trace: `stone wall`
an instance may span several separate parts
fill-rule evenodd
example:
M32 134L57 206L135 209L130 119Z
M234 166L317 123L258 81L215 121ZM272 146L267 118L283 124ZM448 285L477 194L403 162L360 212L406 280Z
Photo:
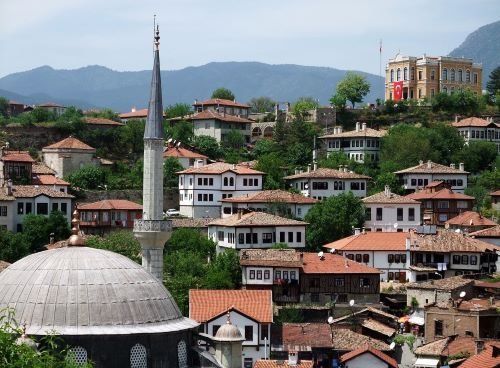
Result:
M5 127L0 130L3 134L2 140L9 142L11 149L26 149L26 147L32 147L39 151L44 147L57 142L67 137L68 133L62 131L54 128L38 127L33 126L29 127L17 127Z

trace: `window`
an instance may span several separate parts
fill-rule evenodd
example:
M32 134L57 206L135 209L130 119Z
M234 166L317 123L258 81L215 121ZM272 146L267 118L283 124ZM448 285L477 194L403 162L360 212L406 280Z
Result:
M200 203L203 199L203 195L202 194L198 194L198 200Z
M296 277L296 271L290 271L290 280L294 280L298 279Z
M358 182L351 182L350 185L350 189L353 190L360 190L360 183Z
M433 70L435 69L431 70L430 78L431 77L430 79L433 80L435 80L435 70Z
M235 240L235 234L233 233L228 233L228 243L233 244L234 244Z
M453 255L452 262L454 264L460 264L460 255Z
M245 326L245 340L248 341L252 341L253 339L253 326Z
M285 242L285 232L282 232L281 230L280 235L280 242L283 243Z
M32 213L32 203L26 203L26 214L28 214Z
M401 263L406 263L406 254L401 254Z
M262 242L265 243L272 243L272 233L263 233L262 236Z
M243 186L247 186L248 184L247 185L248 180L246 178L244 179L243 180Z
M215 336L218 330L221 326L219 325L213 325L212 328L212 335Z
M60 211L65 214L67 214L67 203L61 203L61 207ZM30 206L30 212L28 213L31 213L31 203ZM28 212L28 207L26 210L27 214Z
M446 222L448 219L448 214L439 214L438 218L439 222Z
M400 263L401 261L401 259L400 254L395 254L394 257L394 262L396 263Z
M461 260L463 262L460 262L464 265L468 265L469 261L468 263L468 255L462 255Z
M388 280L394 280L394 272L388 272Z
M388 254L388 263L393 263L394 261L394 255L392 254Z
M455 81L455 69L451 69L450 74L450 79L451 81Z
M443 209L448 209L449 207L449 201L438 201L438 208Z
M470 258L470 264L473 265L477 265L477 256L475 255L471 255Z
M423 75L421 70L419 70L418 73L418 80L422 80L423 79Z
M334 283L336 287L344 287L345 283L345 282L344 278L335 278L335 279Z
M448 75L447 70L445 67L443 70L443 78L441 79L446 80L448 79Z
M198 178L198 182L197 180L199 186L203 185L203 179L202 178Z
M458 71L458 80L459 82L463 82L463 72L460 68Z
M415 209L413 208L409 208L408 211L408 220L410 221L414 221L415 219Z
M411 186L416 186L417 184L417 180L415 179L411 179Z
M24 204L23 202L19 202L17 208L17 214L23 214L24 210Z
M270 278L270 270L264 270L264 280L269 280Z
M262 270L257 270L256 276L257 274L257 280L262 280Z
M471 79L470 77L471 75L470 70L466 70L466 82L469 83L470 83Z
M288 241L289 243L293 242L293 232L288 232Z
M46 215L48 214L48 203L37 203L37 214Z
M360 287L364 288L365 287L369 287L370 285L370 280L371 279L367 278L362 277L361 279L360 277Z
M443 336L443 321L441 320L435 320L434 323L434 335L437 336Z
M356 262L361 262L362 258L362 255L360 254L356 254L355 256Z
M397 219L398 221L402 221L403 219L403 208L397 208Z
M249 278L251 279L255 279L255 270L249 270Z
M409 68L405 67L403 72L404 80L408 80L408 69Z
M7 206L0 206L0 216L5 217L7 216Z
M363 254L363 263L368 263L369 261L369 254Z
M283 271L283 279L287 280L289 279L288 272L289 271Z
M380 208L376 208L376 219L377 221L381 221L383 216L382 215L382 210L384 209Z
M225 214L229 214L233 213L231 211L231 207L224 207L223 209L223 213Z
M310 278L309 281L309 287L312 288L319 288L320 286L320 279L318 278Z
M365 211L365 220L367 221L371 221L371 208L366 208Z
M58 207L59 209L58 203L52 203L52 211L58 211Z
M354 260L354 254L347 254L347 256L346 257L351 260Z
M394 71L392 68L390 71L390 81L393 82L394 80Z
M411 80L414 80L415 78L414 74L415 70L415 67L411 67L410 72L410 76Z
M253 358L244 358L244 361L243 368L252 368L253 366Z
M234 179L232 176L229 180L229 186L234 186Z
M217 233L218 239L219 241L223 241L224 239L224 231L218 231Z
M465 209L468 208L468 202L466 201L457 201L457 208L461 209Z
M315 190L328 190L328 182L312 182L312 189Z
M261 327L261 335L260 339L263 340L267 339L268 340L269 340L268 327L268 325L264 324L262 324Z
M300 232L296 232L296 242L299 242L297 243L301 242L302 233Z
M223 179L223 184L224 186L228 186L228 179L229 178L225 177Z
M397 81L400 81L401 77L401 70L402 69L398 68L396 73L396 77Z
M281 272L280 270L276 270L275 273L275 278L276 280L280 280L281 278Z

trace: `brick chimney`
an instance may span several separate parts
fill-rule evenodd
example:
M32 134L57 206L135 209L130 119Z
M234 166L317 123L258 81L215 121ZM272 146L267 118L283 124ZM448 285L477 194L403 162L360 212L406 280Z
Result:
M364 121L362 124L362 131L366 131L367 125L366 121L365 123Z
M432 164L431 160L428 160L427 163L427 168L430 169L432 168Z
M360 130L360 122L356 122L356 129L355 127L356 132L359 132Z

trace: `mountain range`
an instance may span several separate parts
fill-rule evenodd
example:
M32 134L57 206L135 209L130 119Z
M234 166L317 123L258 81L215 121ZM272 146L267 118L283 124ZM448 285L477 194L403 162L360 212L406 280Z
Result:
M202 66L185 68L180 70L162 72L163 94L164 105L182 102L190 104L196 99L202 100L210 97L215 88L228 87L235 95L238 101L247 102L254 97L267 96L279 102L292 102L303 96L312 97L319 100L321 104L326 104L335 91L335 87L348 71L325 67L316 67L286 64L274 65L257 62L214 62ZM0 79L0 96L28 104L55 102L68 106L73 105L84 109L95 108L110 108L118 112L130 111L131 107L142 108L147 107L151 71L118 72L102 66L95 65L72 70L57 70L47 66L8 75ZM500 21L482 27L471 33L460 46L454 49L449 55L459 57L468 57L483 64L483 86L487 82L489 74L500 62ZM367 77L372 89L364 101L372 102L384 96L384 79L379 76L362 72L358 72Z

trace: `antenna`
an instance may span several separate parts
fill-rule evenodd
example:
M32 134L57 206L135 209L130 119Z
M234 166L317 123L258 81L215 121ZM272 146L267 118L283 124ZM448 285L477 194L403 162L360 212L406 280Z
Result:
M459 298L464 298L466 294L466 292L465 291L461 291L459 295L461 297Z

